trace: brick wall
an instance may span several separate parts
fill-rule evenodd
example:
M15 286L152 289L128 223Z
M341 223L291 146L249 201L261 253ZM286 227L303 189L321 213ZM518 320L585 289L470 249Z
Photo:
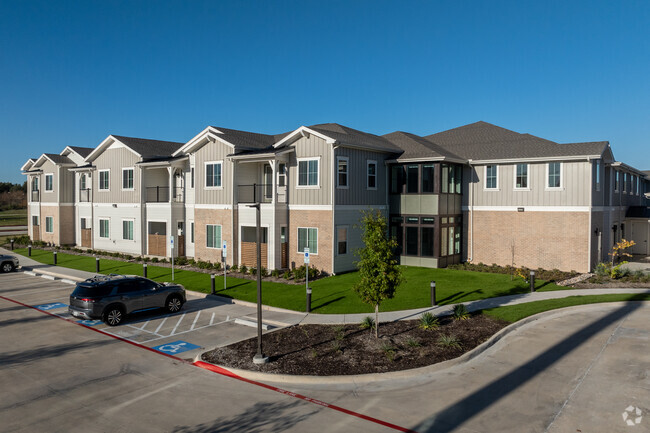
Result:
M531 268L558 269L566 271L574 270L580 272L587 272L589 267L588 261L590 228L589 223L589 212L535 212L475 211L473 222L474 226L473 263L508 265L512 264L514 247L514 266L525 266ZM468 229L467 234L468 255L470 250L471 235ZM469 213L465 219L469 221Z
M221 262L222 249L207 248L207 236L206 225L211 224L222 225L222 242L225 240L228 246L227 264L232 265L234 257L236 259L236 248L233 240L231 210L227 209L195 209L195 214L194 218L195 226L195 259L204 261L217 262Z
M59 227L59 206L50 206L42 205L40 210L41 238L42 241L58 245L60 244L59 239L60 232ZM46 223L46 217L53 217L53 226L52 224L53 232L48 234L46 231L47 226Z
M304 253L298 251L298 227L305 228L318 228L318 255L310 254L310 266L332 273L333 233L332 234L333 215L332 211L310 210L290 210L289 221L289 254L288 261L291 268L291 262L295 262L296 267L304 265Z

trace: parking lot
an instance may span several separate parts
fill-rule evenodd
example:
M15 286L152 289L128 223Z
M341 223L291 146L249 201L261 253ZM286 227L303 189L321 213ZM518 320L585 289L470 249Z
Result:
M191 292L187 292L187 301L180 312L173 314L166 314L161 309L132 315L121 325L112 328L99 320L79 320L68 313L69 296L74 288L73 284L59 280L52 280L19 272L0 275L0 295L6 298L128 341L141 344L167 354L180 355L185 359L193 358L207 350L257 336L255 308L223 302L215 297L211 297ZM263 323L273 330L297 323L303 316L265 310L263 317Z

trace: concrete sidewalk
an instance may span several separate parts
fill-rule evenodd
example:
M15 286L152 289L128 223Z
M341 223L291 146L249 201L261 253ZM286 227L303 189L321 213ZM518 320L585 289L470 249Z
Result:
M650 294L650 289L620 288L604 288L602 289L572 289L544 292L537 292L514 295L464 302L470 312L507 305L513 305L530 302L576 296L612 294ZM367 316L375 317L373 313L346 314L322 314L298 312L264 305L263 321L278 325L283 324L338 324L359 323ZM73 283L79 282L96 275L95 273L71 269L63 267L42 264L30 258L16 254L24 271ZM435 315L440 316L450 314L455 304L407 310L387 312L379 312L379 318L380 322L417 319L423 312L430 312ZM187 290L187 296L193 298L212 298L221 302L235 304L255 309L257 304L249 302ZM8 250L0 248L0 254L13 254Z

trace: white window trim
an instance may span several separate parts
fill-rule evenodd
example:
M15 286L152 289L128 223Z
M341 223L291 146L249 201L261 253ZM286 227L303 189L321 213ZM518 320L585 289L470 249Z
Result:
M484 187L484 191L500 191L499 184L500 171L499 167L500 168L498 164L489 164L484 166L484 181L483 185ZM488 166L492 166L496 167L496 187L494 188L488 188L488 184L487 182L488 178L487 171Z
M101 169L103 170L98 170L98 175L97 180L98 178L97 185L97 190L100 192L106 192L110 191L110 169ZM101 175L104 171L108 173L108 188L104 189L102 188Z
M319 231L318 227L297 227L296 230L296 244L298 248L299 246L299 230L302 229L315 229L317 234L317 247L318 245L318 236L319 238L318 231ZM316 253L315 253L310 250L309 254L311 255L315 255L316 256L320 254ZM304 254L304 251L298 251L299 254ZM307 244L309 244L309 240L308 239Z
M545 188L546 191L557 191L564 190L564 174L563 176L564 168L564 163L560 162L557 162L553 161L555 162L550 162L546 163ZM550 164L554 163L553 164L559 163L560 165L560 186L558 187L550 187L549 184L549 172Z
M222 249L223 241L223 228L221 224L206 224L206 244L205 244L207 249L214 250L220 250ZM220 236L221 238L218 247L211 247L207 246L207 239L208 241L207 232L207 227L209 226L219 226L220 228Z
M102 239L110 239L110 231L111 233L110 226L110 218L98 218L98 237ZM107 221L108 223L108 236L102 237L101 235L101 231L102 221Z
M298 189L320 189L321 179L321 169L322 171L321 157L319 156L317 157L309 157L297 158L297 165L296 188ZM315 160L319 161L318 162L317 185L299 185L300 174L299 171L299 166L301 161L310 161Z
M209 190L222 190L224 182L224 167L223 160L219 160L217 161L208 161L204 162L204 180L203 178L204 189ZM221 165L221 179L220 186L207 186L207 165Z
M336 243L335 254L337 256L345 256L349 255L350 251L349 246L349 225L336 225L335 228ZM346 253L341 255L338 251L338 246L339 242L338 235L338 230L341 229L346 229L346 240L345 238L346 246Z
M378 175L378 165L376 160L366 160L366 189L369 190L377 190L378 180L379 176ZM375 187L370 187L369 184L369 180L370 176L368 172L369 166L372 164L376 165L375 166Z
M121 240L124 241L135 242L136 237L135 232L135 219L133 218L124 218L120 221L122 221L122 234ZM129 221L133 223L133 239L128 239L124 238L124 224L123 224L125 221ZM109 233L110 235L110 231L109 229Z
M531 190L530 183L531 176L530 175L530 164L526 163L515 163L514 168L513 189L517 191L529 191ZM519 165L525 165L526 167L526 172L527 184L528 186L524 188L515 186L517 185L517 166ZM498 175L497 176L497 183L498 181ZM497 172L498 174L498 169L497 168Z
M123 191L134 191L135 189L135 171L134 167L123 167L122 170L121 189ZM124 188L124 172L128 170L132 170L133 172L133 187L129 188Z
M349 157L342 156L338 156L336 159L336 183L337 189L349 189L350 179L350 174ZM347 184L345 185L340 185L339 182L339 161L345 161L346 163L346 178ZM320 166L319 169L320 171Z
M54 173L45 173L44 176L44 192L46 193L50 193L54 192ZM51 187L52 189L47 190L47 177L50 176L52 177Z
M54 233L54 221L52 216L46 216L45 219L46 220L45 227L45 233ZM47 221L48 221L49 218L52 222L51 229L49 232L47 229L48 225Z

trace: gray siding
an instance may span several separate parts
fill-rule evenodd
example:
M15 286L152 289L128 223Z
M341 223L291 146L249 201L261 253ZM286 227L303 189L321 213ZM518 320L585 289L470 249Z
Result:
M59 167L60 175L60 188L59 195L61 203L74 203L74 190L75 188L74 173L70 171L64 167Z
M308 138L302 137L292 145L295 149L295 157L293 154L288 164L288 194L289 198L288 203L296 205L332 205L331 194L333 182L332 175L333 166L332 163L332 145L311 134ZM298 187L298 159L316 157L320 158L319 169L319 187L309 188Z
M92 185L93 191L93 201L96 203L140 203L140 170L135 164L141 159L128 149L123 148L110 148L103 152L93 163L97 168L93 173ZM122 191L122 168L127 168L134 167L134 191ZM99 170L110 169L109 186L109 191L102 190L98 190L99 184Z
M232 204L233 173L234 165L225 155L233 153L233 149L222 143L213 143L211 142L201 147L195 154L195 204ZM206 189L206 175L205 162L216 162L222 161L222 188Z
M338 205L386 205L386 187L387 169L385 163L386 154L342 147L335 149L335 158L333 162L334 177L332 180L332 185L335 189L335 203ZM348 188L337 188L338 170L336 157L348 157ZM376 161L377 165L376 184L376 189L367 189L367 161L370 160Z
M59 184L59 180L60 176L59 171L59 167L48 160L45 160L43 164L39 167L42 171L39 182L40 183L39 187L41 192L41 202L46 203L57 203L61 200L59 195L61 188ZM53 175L53 190L50 192L46 192L46 175L51 174Z

